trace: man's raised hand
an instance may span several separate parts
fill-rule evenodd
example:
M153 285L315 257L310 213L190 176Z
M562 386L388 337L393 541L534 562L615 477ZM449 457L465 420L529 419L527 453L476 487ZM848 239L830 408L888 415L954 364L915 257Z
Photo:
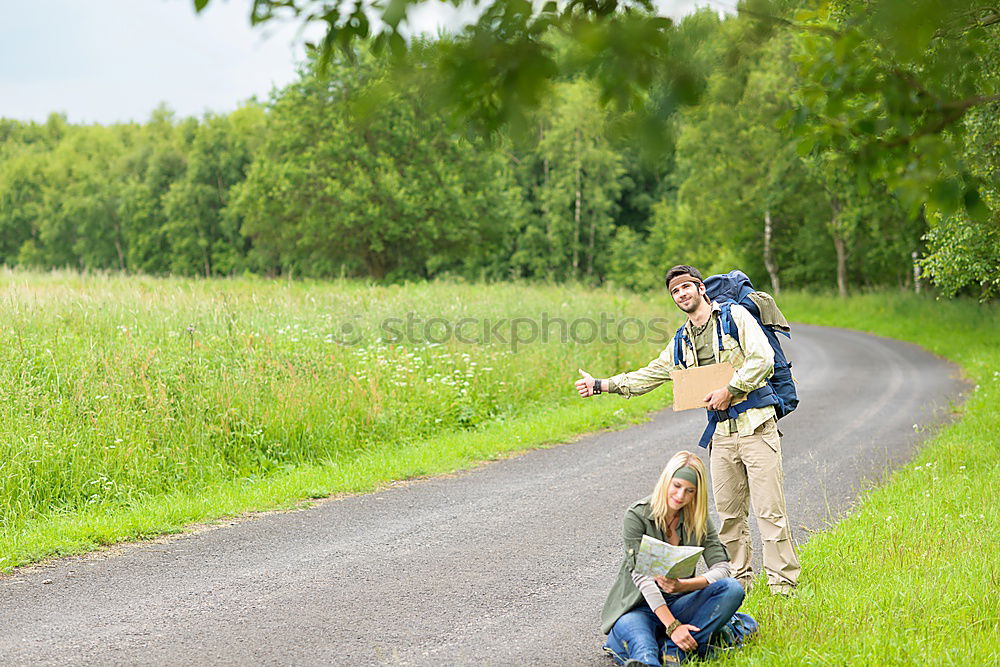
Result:
M581 379L578 379L575 383L575 387L582 398L586 398L594 395L594 387L595 379L588 373L581 369L577 369L581 375Z

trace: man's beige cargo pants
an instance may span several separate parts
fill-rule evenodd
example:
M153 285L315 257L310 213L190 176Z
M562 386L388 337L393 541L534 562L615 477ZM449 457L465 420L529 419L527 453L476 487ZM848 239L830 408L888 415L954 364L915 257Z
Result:
M710 460L716 508L721 522L720 539L728 551L733 570L732 576L748 588L752 578L752 543L749 530L748 511L752 500L763 547L763 564L772 593L789 594L797 583L800 568L789 526L783 489L782 456L776 421L772 418L762 424L749 436L715 434L712 441Z

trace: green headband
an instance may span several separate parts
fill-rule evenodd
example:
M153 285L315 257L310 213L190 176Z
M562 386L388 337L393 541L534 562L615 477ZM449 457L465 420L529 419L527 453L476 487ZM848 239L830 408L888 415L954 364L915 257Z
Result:
M676 472L673 473L672 478L678 478L689 482L693 484L697 487L698 485L698 476L696 470L689 466L680 467Z

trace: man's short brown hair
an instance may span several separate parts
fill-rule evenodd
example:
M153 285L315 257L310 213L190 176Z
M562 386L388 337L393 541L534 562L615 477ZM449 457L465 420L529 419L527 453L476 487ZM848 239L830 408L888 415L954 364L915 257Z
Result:
M672 279L678 276L687 274L699 282L703 282L701 273L694 267L687 265L677 265L668 270L665 277L665 284L669 289L669 285Z

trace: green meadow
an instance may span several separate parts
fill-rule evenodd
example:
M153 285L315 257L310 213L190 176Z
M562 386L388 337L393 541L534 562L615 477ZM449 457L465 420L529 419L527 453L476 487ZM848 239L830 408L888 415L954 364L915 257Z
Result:
M314 283L237 280L155 279L32 273L0 272L0 383L6 395L0 407L0 569L52 556L86 551L103 544L179 530L188 524L247 511L289 506L303 499L368 490L393 480L447 472L516 450L639 419L669 399L668 393L628 402L580 402L570 386L578 368L611 368L642 364L657 354L679 320L663 299L581 288L437 283L382 287L353 282Z

